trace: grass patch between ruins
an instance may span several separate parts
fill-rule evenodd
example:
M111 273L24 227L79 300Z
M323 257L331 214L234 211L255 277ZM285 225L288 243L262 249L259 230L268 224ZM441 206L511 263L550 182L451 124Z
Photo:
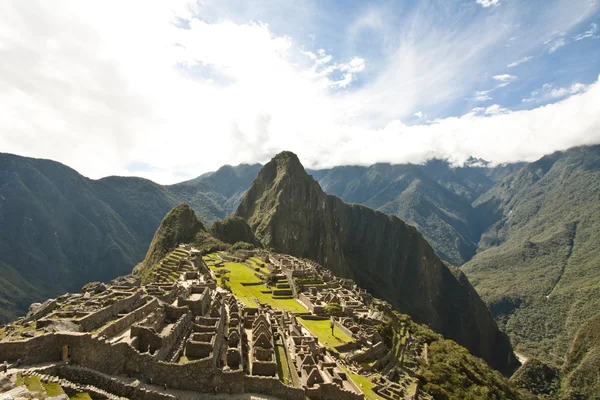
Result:
M299 321L311 332L317 337L320 343L329 348L332 348L352 341L352 338L338 328L334 328L334 334L331 333L330 320L310 320L299 318Z
M261 293L266 290L261 280L254 275L256 272L241 263L231 262L225 262L222 267L215 267L213 264L208 267L214 272L225 270L230 271L226 275L229 279L229 286L231 287L232 293L248 307L256 307L255 298L261 302L286 311L302 313L307 312L306 308L292 298L275 298L269 293ZM242 283L255 283L255 285L242 285ZM214 258L206 259L205 257L205 261L214 260Z
M379 400L382 398L376 394L372 389L375 385L370 381L365 376L352 373L346 368L342 366L342 367L348 375L354 382L363 392L367 400Z
M24 384L27 388L29 391L42 392L44 391L44 389L39 379L40 378L29 376L24 376L23 378Z
M64 392L62 388L58 383L50 382L48 383L41 383L44 388L48 397L55 397L64 394Z
M278 375L281 381L286 384L291 384L290 377L288 362L285 352L284 347L279 340L276 344L276 356L278 367Z
M70 398L72 400L92 400L92 399L88 393L86 392L82 393L78 393Z

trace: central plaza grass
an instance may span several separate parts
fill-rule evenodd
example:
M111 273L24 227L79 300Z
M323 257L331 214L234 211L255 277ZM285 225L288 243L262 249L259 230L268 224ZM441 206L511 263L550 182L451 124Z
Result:
M287 299L283 298L275 298L269 293L261 293L270 289L265 287L261 280L254 275L255 271L248 267L240 263L232 262L225 262L222 267L217 267L209 264L209 268L214 272L219 272L225 270L229 271L226 275L229 279L228 283L234 295L249 307L256 307L255 298L261 302L286 311L303 313L308 311L302 305L292 298ZM205 258L205 261L213 263L215 258ZM251 283L251 285L242 285L242 283Z
M352 338L338 328L334 328L334 334L331 333L330 320L310 320L299 317L299 321L310 331L317 337L320 343L329 348L332 348L352 341Z

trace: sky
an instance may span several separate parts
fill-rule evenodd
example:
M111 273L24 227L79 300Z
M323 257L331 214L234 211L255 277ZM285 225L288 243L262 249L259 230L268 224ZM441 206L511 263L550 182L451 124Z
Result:
M228 164L266 162L281 150L295 151L306 168L327 168L338 165L369 165L377 162L420 163L432 158L444 158L459 166L471 156L497 163L535 160L548 153L578 145L600 143L600 0L399 0L395 1L317 0L224 0L172 1L0 0L0 152L59 161L94 179L110 175L142 176L164 185L185 180Z

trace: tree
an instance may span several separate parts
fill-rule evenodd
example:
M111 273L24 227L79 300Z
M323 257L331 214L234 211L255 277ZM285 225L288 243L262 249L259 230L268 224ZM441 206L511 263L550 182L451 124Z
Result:
M325 311L330 314L333 315L337 315L341 313L342 312L342 308L338 302L330 302L332 303L328 303L325 307Z

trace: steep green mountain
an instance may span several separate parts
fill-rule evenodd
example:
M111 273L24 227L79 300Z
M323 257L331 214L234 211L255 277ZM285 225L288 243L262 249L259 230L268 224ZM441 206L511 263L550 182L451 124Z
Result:
M170 210L161 223L154 236L146 254L142 262L136 266L133 272L143 276L149 275L155 266L158 266L159 261L163 258L180 243L188 243L193 241L198 233L202 231L206 232L206 228L197 218L195 213L189 205L183 203Z
M478 212L486 216L489 227L483 234L479 246L481 252L461 268L490 307L492 313L504 331L508 333L517 351L555 366L561 366L578 329L598 314L600 307L600 253L597 248L600 241L600 145L576 148L546 156L509 176L474 203Z
M335 196L327 195L318 184L304 169L294 153L282 152L263 167L234 214L246 220L264 246L285 253L316 260L338 275L351 278L374 295L388 301L397 309L430 326L435 330L465 346L474 354L483 358L496 368L505 372L512 371L517 364L507 337L499 331L488 310L460 270L447 268L416 229L397 218L357 205L348 205Z
M477 198L491 188L495 183L523 164L503 165L491 168L484 161L471 159L464 167L452 167L446 160L432 160L422 165L402 164L398 165L384 164L376 164L368 167L352 166L335 167L329 170L309 171L317 180L325 192L338 196L347 203L362 204L385 213L397 216L418 229L435 250L439 257L455 265L461 265L475 255L482 227L479 215L470 204Z
M128 272L143 257L162 218L173 206L183 201L188 202L204 221L212 222L226 217L230 211L224 205L235 200L250 183L256 166L223 167L217 172L200 177L196 182L167 186L161 186L145 179L125 177L114 177L92 180L57 162L35 159L0 153L0 324L27 310L31 303L41 301L68 291L78 291L87 281L107 281ZM235 182L221 185L219 176L231 178L226 172L233 170L238 178Z
M562 396L566 399L600 399L600 314L599 314L586 322L577 332L570 346L563 370L564 380Z
M255 236L252 230L245 220L239 217L229 216L224 220L215 222L210 229L211 234L216 238L226 243L233 244L240 242L248 243L256 247L260 247L262 246L260 242Z

